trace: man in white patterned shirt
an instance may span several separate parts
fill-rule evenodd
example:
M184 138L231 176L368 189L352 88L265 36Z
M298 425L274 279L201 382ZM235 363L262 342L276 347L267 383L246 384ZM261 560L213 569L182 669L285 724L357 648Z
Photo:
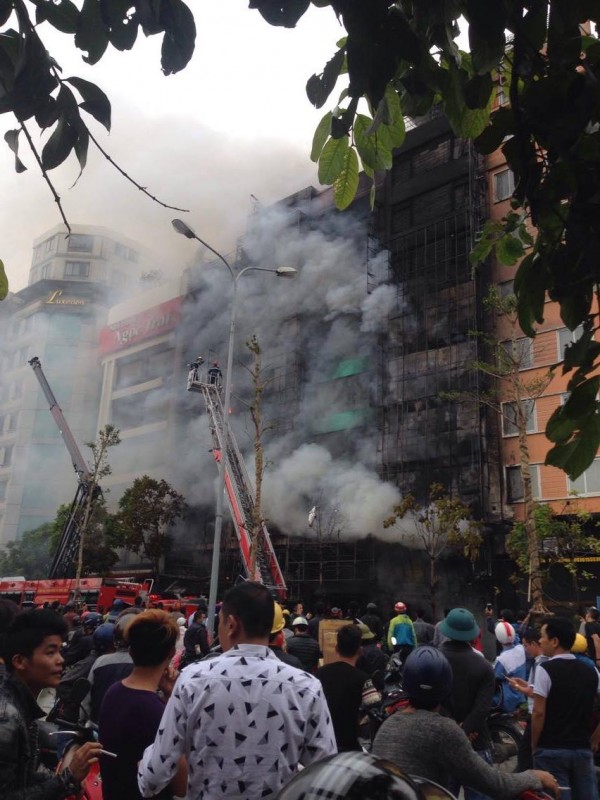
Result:
M306 765L337 752L331 718L319 681L311 675L281 662L267 646L274 616L274 601L262 584L247 582L230 589L225 596L219 616L219 637L224 653L216 658L190 665L181 675L167 704L154 744L146 749L138 773L139 790L144 797L152 797L168 785L176 770L179 758L185 754L188 764L188 797L198 800L220 800L225 797L240 800L260 800L274 796L295 774L299 764Z

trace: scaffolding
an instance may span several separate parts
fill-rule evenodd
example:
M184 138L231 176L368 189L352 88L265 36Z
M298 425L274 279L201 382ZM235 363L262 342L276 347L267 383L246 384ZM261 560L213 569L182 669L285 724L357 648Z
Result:
M468 260L473 240L483 221L485 196L481 165L468 143L454 137L445 119L429 120L413 132L414 144L409 140L395 160L384 206L378 220L379 235L389 252L388 281L396 287L396 310L390 318L387 334L381 340L384 391L380 411L379 463L382 477L395 483L403 493L411 492L420 500L426 499L430 484L436 481L480 510L483 504L481 422L482 411L477 400L481 391L481 376L472 364L478 360L481 301L481 288Z

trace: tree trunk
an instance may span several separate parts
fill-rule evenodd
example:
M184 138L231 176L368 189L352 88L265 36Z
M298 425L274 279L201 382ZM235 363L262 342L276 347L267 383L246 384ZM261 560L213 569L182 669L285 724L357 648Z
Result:
M95 484L92 482L87 499L82 523L81 523L79 540L77 564L75 580L75 595L77 599L80 595L80 584L83 567L83 552L86 534L91 514L93 501L95 490Z
M524 525L527 541L529 564L531 600L531 609L537 613L547 613L543 600L543 589L540 562L539 547L535 522L530 465L530 459L526 429L526 421L521 402L517 401L517 420L521 473L523 483Z
M432 619L435 620L436 618L436 605L435 594L437 586L437 580L436 559L430 556L430 600L432 612Z

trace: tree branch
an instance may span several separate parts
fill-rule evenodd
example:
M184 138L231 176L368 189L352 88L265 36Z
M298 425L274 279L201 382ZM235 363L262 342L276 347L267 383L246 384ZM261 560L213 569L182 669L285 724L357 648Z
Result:
M86 128L89 135L90 139L96 147L115 169L127 180L148 197L159 205L165 208L182 212L187 212L190 210L170 205L162 201L152 194L144 187L137 182L115 162L112 158L103 148L86 125Z
M36 149L31 136L24 122L20 121L20 127L24 134L31 150L37 162L43 177L51 191L69 235L71 232L71 228L65 214L62 204L61 199L48 175L48 174Z

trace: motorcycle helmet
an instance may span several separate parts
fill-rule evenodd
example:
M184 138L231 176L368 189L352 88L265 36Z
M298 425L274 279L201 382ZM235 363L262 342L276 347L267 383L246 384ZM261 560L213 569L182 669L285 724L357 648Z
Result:
M407 608L406 604L400 601L399 601L395 604L394 608L396 612L401 613L402 613L406 612Z
M272 635L279 633L285 626L285 620L283 612L281 605L278 602L274 602L274 616L272 625L271 634Z
M328 800L426 800L426 796L411 777L394 764L370 754L357 752L346 752L320 760L301 771L287 784L281 790L277 796L277 800L318 800L324 798Z
M404 664L403 679L403 689L405 694L414 706L425 709L433 709L442 702L450 693L452 686L452 669L446 657L435 647L428 645L424 645L413 651L407 658Z
M500 644L505 645L513 644L516 636L514 627L509 622L499 621L495 628L495 635Z
M93 648L99 652L106 652L112 650L114 645L114 639L115 625L111 623L103 623L96 628L93 634L92 639Z
M571 652L575 654L586 654L588 647L586 637L578 632L575 636L575 640L573 645L571 648Z
M103 616L96 612L87 612L87 614L83 620L83 627L88 628L93 630L103 623Z

